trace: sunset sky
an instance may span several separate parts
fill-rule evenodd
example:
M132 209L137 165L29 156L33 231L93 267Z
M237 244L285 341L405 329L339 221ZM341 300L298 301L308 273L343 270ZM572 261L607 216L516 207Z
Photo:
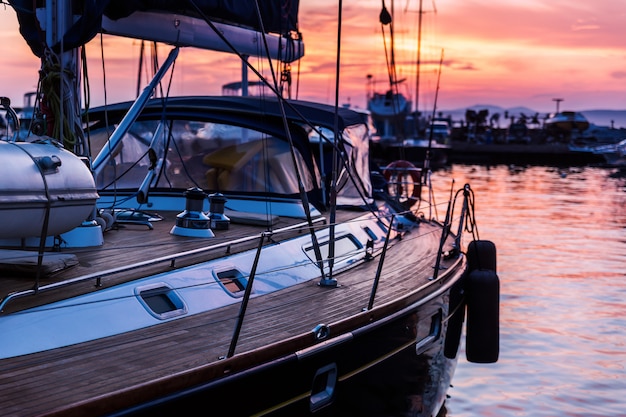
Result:
M431 111L434 104L440 58L443 52L437 109L458 109L474 105L525 106L540 112L555 111L555 98L562 98L561 110L626 109L626 7L622 0L569 1L553 0L423 0L423 10L419 108ZM372 74L377 92L384 92L388 87L382 32L378 18L382 0L343 0L342 49L339 102L365 108L368 74ZM336 0L302 0L300 6L300 28L305 40L306 55L300 63L292 66L293 78L300 72L298 98L334 103L335 68L338 6ZM0 12L1 95L8 96L19 108L24 93L36 89L39 62L19 35L14 10L6 5ZM235 56L188 48L181 52L172 84L172 94L220 94L222 84L240 79L240 64ZM133 99L136 93L139 47L139 41L103 37L108 102ZM415 95L417 28L419 0L404 0L395 2L394 11L396 56L399 78L406 78L401 91L411 98ZM92 106L104 104L100 38L96 38L87 47ZM163 45L159 50L162 61L170 47ZM267 62L252 60L257 67L267 69ZM384 1L391 12L391 0Z

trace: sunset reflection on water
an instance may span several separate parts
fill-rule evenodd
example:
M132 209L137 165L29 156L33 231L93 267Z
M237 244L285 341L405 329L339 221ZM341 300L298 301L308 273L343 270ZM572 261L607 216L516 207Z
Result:
M490 365L468 364L462 350L447 405L447 417L505 416L623 416L626 405L626 337L624 333L626 324L626 176L615 175L615 170L589 167L565 169L542 167L513 168L504 166L491 167L455 165L449 169L433 173L433 183L443 185L436 193L437 202L446 200L450 186L442 178L455 179L455 189L468 182L475 193L477 219L480 238L494 241L498 251L497 267L501 285L501 342L499 363Z

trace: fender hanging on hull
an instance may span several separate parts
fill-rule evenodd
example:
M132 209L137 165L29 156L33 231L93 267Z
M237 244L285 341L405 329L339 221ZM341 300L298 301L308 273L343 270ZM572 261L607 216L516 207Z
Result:
M478 363L496 363L499 355L499 302L500 286L499 279L496 273L496 247L491 241L472 241L468 248L468 275L466 281L467 322L466 327L466 357L469 362Z
M484 270L489 270L497 272L497 263L496 248L493 242L486 240L474 240L469 243L467 252L468 264L468 272L481 269Z

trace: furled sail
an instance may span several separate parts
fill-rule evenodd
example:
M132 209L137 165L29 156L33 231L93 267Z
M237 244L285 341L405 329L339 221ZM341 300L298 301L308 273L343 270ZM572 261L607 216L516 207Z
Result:
M90 0L78 2L69 1L65 11L73 23L63 37L62 45L66 51L85 44L101 31L120 36L158 41L183 46L190 46L219 51L234 52L232 46L239 52L247 55L266 54L260 49L262 33L271 34L269 42L270 52L273 57L290 62L303 56L303 46L297 34L298 28L297 20L299 0ZM46 20L37 12L44 8L31 0L8 0L17 13L21 33L36 56L42 57L45 41L42 37L42 30ZM205 18L210 19L224 35L226 41L204 22ZM59 44L51 46L58 53L61 48Z
M204 14L214 19L252 28L258 31L264 30L269 33L276 33L281 34L297 30L297 17L299 0L268 0L258 1L260 14L262 19L262 27L259 21L257 13L256 0L195 0L194 2ZM190 2L177 0L109 0L104 13L107 17L114 20L128 16L137 11L157 11L195 16L197 12L189 7Z

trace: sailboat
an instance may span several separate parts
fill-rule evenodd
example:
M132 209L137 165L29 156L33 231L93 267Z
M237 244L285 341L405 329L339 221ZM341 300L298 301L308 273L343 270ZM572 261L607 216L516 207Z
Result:
M494 243L480 239L473 214L474 193L469 184L451 192L444 221L425 215L433 210L415 189L407 196L407 184L379 187L369 165L369 126L363 115L342 107L273 96L153 96L158 85L183 47L238 51L238 40L268 45L268 55L289 61L303 55L303 44L290 33L297 28L297 0L259 3L242 1L225 11L223 1L187 2L190 8L144 9L144 2L53 2L40 11L30 1L12 1L26 39L43 60L53 57L69 78L57 86L61 89L80 79L75 53L97 32L155 40L170 46L170 53L136 101L102 105L81 115L81 106L51 106L49 135L22 137L17 128L0 142L1 273L0 288L0 405L3 414L19 416L190 415L436 415L443 407L459 354L464 324L467 359L479 363L494 363L499 357L499 284ZM45 18L62 40L41 42L40 31L28 32ZM261 19L245 20L251 9L259 11ZM6 113L13 112L8 98L1 101ZM54 96L78 100L79 94ZM72 19L60 19L58 13L69 13ZM252 31L246 36L237 36L243 28Z
M421 0L420 0L418 13L419 17L418 28L415 91L415 104L401 91L401 87L407 84L407 78L398 79L396 67L395 34L393 17L395 13L394 1L391 2L391 13L386 7L384 2L379 16L385 47L389 89L383 92L376 91L376 85L372 75L368 75L368 84L367 107L371 114L372 120L376 130L373 135L372 150L381 162L388 162L398 159L405 160L412 165L419 165L428 160L429 167L439 167L447 165L451 148L450 135L433 132L437 118L437 123L449 123L444 119L435 117L435 108L432 116L425 117L418 108L420 79L422 16L424 13ZM386 34L385 27L388 27L388 41Z

